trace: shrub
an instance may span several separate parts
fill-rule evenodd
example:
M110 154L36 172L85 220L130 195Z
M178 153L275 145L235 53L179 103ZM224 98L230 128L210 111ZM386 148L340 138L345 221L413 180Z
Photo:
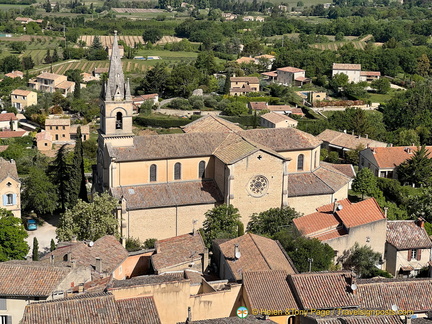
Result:
M141 249L142 247L142 242L137 238L135 238L131 237L126 240L126 250L129 252L137 251Z
M192 110L192 107L190 103L187 99L179 98L172 100L167 106L173 109L186 110Z
M154 238L149 238L151 239L146 239L144 243L144 247L148 249L152 249L155 248L155 242L158 240Z

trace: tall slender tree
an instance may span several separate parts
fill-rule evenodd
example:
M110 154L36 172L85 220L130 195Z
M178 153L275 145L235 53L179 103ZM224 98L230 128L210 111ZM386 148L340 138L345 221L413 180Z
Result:
M73 167L74 173L73 177L74 187L73 200L75 203L75 196L83 201L88 202L86 185L85 180L84 164L83 151L82 138L81 127L78 127L77 132L77 136L76 143L74 151L74 156Z
M39 245L38 241L36 237L34 237L33 241L32 256L32 260L34 261L38 261L39 259Z
M65 211L70 205L71 181L71 167L67 161L67 144L64 144L58 151L55 159L50 166L50 174L52 178L58 189L58 194L62 210Z

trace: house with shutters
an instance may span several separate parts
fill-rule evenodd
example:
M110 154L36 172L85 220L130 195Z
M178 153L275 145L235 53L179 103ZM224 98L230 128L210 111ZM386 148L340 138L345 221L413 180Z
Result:
M33 91L24 90L18 89L16 89L12 91L11 96L11 105L17 109L19 111L23 111L26 107L37 104L37 93Z
M431 259L431 254L432 242L424 227L424 220L420 219L416 220L403 220L387 221L386 249L386 270L392 274L399 277L413 277L417 275L423 267L429 267L429 263Z
M0 158L0 194L2 198L2 203L1 207L10 211L17 217L21 217L21 213L20 194L21 183L18 176L16 165L14 160L10 161Z

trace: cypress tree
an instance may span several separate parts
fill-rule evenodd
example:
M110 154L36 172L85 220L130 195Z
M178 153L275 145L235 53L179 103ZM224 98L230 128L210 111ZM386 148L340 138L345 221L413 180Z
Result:
M230 94L231 83L230 80L230 73L227 73L225 82L224 87L224 94Z
M50 246L50 252L54 251L56 249L56 245L54 239L51 239Z
M74 189L73 198L74 204L78 198L84 200L82 201L88 202L86 185L85 180L86 182L84 171L84 166L83 149L82 140L81 127L78 127L77 131L77 135L75 147L74 152L74 176L72 180L74 184Z
M32 258L33 261L38 261L39 259L39 246L38 241L36 237L34 237L33 241Z
M61 205L62 210L65 211L67 207L71 206L71 190L71 178L72 180L71 171L72 173L71 167L67 162L66 158L67 154L67 144L64 144L58 151L55 159L50 166L50 174L53 179L53 183L57 185L58 189L58 194Z

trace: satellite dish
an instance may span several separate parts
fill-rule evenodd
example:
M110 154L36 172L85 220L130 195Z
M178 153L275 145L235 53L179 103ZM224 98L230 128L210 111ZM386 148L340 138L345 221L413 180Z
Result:
M358 290L356 289L358 288L356 284L352 284L351 287L352 291Z
M391 308L394 312L398 311L398 306L395 304L394 303L391 307Z
M93 240L92 242L91 240L88 244L89 247L92 247L94 244Z
M338 204L337 209L338 210L342 210L343 208L344 207L340 204Z
M240 251L236 251L235 256L236 259L238 259L242 256L241 255Z

